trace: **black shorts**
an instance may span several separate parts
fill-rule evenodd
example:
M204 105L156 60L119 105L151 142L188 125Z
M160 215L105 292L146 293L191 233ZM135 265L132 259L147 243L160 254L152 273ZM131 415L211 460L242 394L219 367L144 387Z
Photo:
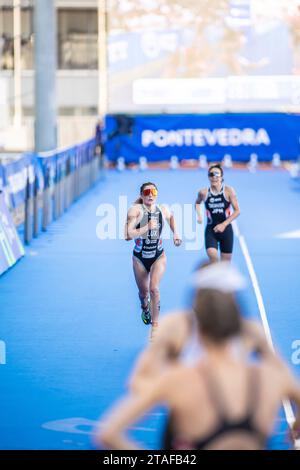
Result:
M205 231L205 244L206 250L209 248L214 248L218 250L218 244L220 245L220 249L221 253L231 254L233 250L233 229L230 223L226 228L223 233L214 233L212 225L207 225Z
M137 259L138 259L140 263L141 263L148 273L150 273L151 268L154 263L159 259L164 252L164 250L162 250L158 252L157 253L154 257L150 258L144 258L141 254L134 251L133 252L133 256Z

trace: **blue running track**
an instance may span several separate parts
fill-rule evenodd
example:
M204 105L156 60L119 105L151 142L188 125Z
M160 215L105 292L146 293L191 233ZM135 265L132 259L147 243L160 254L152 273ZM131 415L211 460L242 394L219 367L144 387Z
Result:
M100 218L96 214L97 206L110 202L118 211L119 195L127 196L129 204L137 197L140 184L145 181L154 181L159 186L159 202L187 204L194 203L197 189L207 184L206 172L193 170L172 171L156 170L143 173L128 171L121 173L109 171L105 180L93 189L26 249L26 257L0 279L0 340L6 344L6 364L0 364L0 449L91 449L91 429L95 421L125 390L127 378L136 357L148 340L149 329L141 323L137 293L131 266L132 244L119 239L100 240L95 234ZM300 342L299 306L300 302L300 233L293 238L279 238L281 234L300 230L300 189L285 171L259 171L253 174L243 170L227 170L226 182L234 187L238 193L242 214L238 221L239 228L246 241L262 294L273 338L280 351L300 378L300 355L295 348ZM187 250L187 243L176 249L170 240L165 240L165 247L168 259L167 270L161 285L162 314L183 304L187 278L196 262L205 256L204 250ZM163 409L156 409L131 430L136 439L149 448L159 448L159 437L165 414ZM260 318L257 302L239 242L235 238L234 261L249 279L246 297L249 315ZM285 416L282 412L278 418L276 430L270 444L271 448L287 448ZM116 232L123 229L117 220Z

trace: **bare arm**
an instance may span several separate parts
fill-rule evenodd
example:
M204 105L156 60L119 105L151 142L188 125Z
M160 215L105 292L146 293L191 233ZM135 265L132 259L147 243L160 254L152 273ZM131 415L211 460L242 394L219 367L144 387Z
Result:
M140 237L146 234L149 229L149 224L147 224L142 227L138 229L136 229L136 225L137 226L139 221L138 221L140 214L139 206L135 205L129 209L125 226L125 240L129 241L130 240Z
M294 440L300 440L300 385L299 383L286 365L282 361L281 365L283 376L282 380L284 388L284 397L292 401L296 406L296 413L295 420L292 426L292 431L291 433Z
M282 400L288 399L295 403L297 409L295 422L292 424L291 437L293 440L300 439L300 385L289 369L287 365L282 359L280 355L267 340L264 330L258 322L250 320L243 320L242 327L242 334L241 336L245 345L247 354L254 351L260 354L263 361L270 366L274 371L274 367L279 372L280 376L280 381L282 389Z
M224 222L220 223L213 228L214 232L219 233L225 232L224 231L228 225L232 223L232 221L238 217L240 213L240 211L237 199L235 192L233 189L234 188L226 187L225 190L227 194L228 199L232 206L234 211L233 212Z
M252 352L256 352L261 355L265 359L270 359L276 361L278 357L275 353L271 346L268 342L265 334L261 324L256 321L250 320L243 320L242 327L242 332L241 337L244 343L246 350L247 354Z
M169 381L169 372L150 383L136 394L129 394L110 411L108 413L104 420L100 422L96 431L95 442L97 446L102 445L109 449L118 450L135 450L139 449L138 444L126 436L125 432L128 427L134 423L150 409L157 404L162 401L165 394L166 385Z
M198 192L197 198L195 202L195 207L197 215L197 222L200 224L202 224L203 220L202 219L201 208L201 204L205 199L205 189L204 191L203 189Z
M161 374L164 370L181 352L190 332L190 325L188 312L184 311L178 311L164 316L159 326L155 340L140 354L129 381L129 386L131 390L135 392L144 388L148 382L151 384L154 378Z
M227 226L240 215L240 210L236 194L233 188L229 187L228 188L228 197L231 204L233 208L233 212L230 217L228 217L224 223L225 227Z
M163 215L170 227L173 233L173 237L174 243L177 247L178 246L180 245L182 241L177 231L175 218L174 217L173 213L165 206L161 206L161 207L163 214Z
M98 424L98 429L96 430L95 443L97 447L103 446L107 449L118 450L136 450L140 449L137 443L132 440L128 439L124 433L124 431L131 423L133 421L138 418L139 414L148 408L144 404L144 398L141 399L139 395L128 395L120 402L116 404L114 408L110 411L103 421Z

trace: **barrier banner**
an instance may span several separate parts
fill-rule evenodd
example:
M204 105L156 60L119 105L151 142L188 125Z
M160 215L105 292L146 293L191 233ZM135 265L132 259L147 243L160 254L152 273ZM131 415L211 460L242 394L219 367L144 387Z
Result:
M56 181L56 156L48 156L46 157L42 156L38 156L38 161L43 175L45 188L49 188L53 187Z
M0 163L0 193L3 190L4 186L4 172L3 167Z
M37 155L40 164L45 178L45 185L48 187L61 180L66 174L68 168L70 172L72 172L91 161L95 153L96 139L92 138L80 144L60 151L56 151L52 153L47 153L47 155Z
M28 153L23 156L19 159L2 165L3 179L3 186L7 188L10 196L10 203L11 207L16 208L25 201L26 195L26 191L27 181L29 181L29 190L32 195L35 179L36 170L35 172L36 161L34 157Z
M230 154L233 161L249 161L251 154L256 153L259 161L271 161L274 153L279 153L281 160L293 160L299 157L300 115L292 114L275 113L237 114L217 114L197 115L193 114L179 115L138 115L134 116L118 115L108 115L106 119L106 133L107 139L105 147L106 154L110 160L115 161L120 156L124 157L127 163L137 163L140 156L144 156L151 162L169 160L174 154L180 159L197 159L204 153L209 161L222 160L225 154Z
M58 182L62 180L65 177L66 173L66 163L69 157L69 155L67 151L65 151L57 154L56 161L56 182Z
M25 253L24 248L20 240L16 230L11 216L5 202L3 192L0 192L0 275L15 264Z

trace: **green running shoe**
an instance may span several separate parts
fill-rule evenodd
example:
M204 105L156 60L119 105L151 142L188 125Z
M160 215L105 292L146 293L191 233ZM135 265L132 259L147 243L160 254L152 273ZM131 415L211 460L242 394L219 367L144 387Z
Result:
M151 324L152 319L151 318L150 306L149 303L145 309L142 309L142 313L141 316L143 323L147 325Z

